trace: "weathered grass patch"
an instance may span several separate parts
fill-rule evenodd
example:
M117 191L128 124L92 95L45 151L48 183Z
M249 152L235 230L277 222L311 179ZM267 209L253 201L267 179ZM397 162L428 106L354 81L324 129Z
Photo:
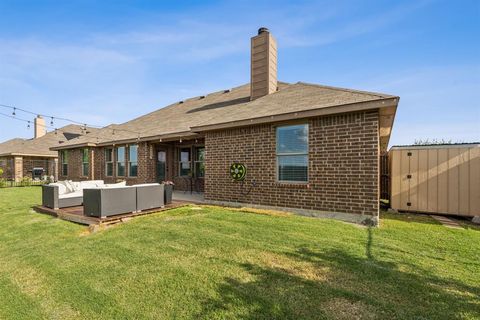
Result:
M191 206L141 217L89 235L86 227L31 212L30 207L40 201L40 190L36 188L0 189L0 319L161 319L176 318L225 319L235 318L248 319L472 319L480 318L480 230L474 227L461 230L446 229L428 217L384 214L381 229L362 228L336 221L295 216L282 213L200 206Z

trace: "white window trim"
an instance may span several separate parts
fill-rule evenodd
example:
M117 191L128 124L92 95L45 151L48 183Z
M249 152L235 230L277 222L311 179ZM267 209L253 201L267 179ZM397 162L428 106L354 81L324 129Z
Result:
M127 172L126 173L128 177L134 177L134 178L138 177L138 145L134 144L136 145L129 145L126 149L126 154L128 154L127 164L126 168ZM137 161L130 161L130 149L132 146L136 146L137 157ZM137 175L133 176L134 175L130 175L130 171L131 165L132 163L136 163L137 167Z
M192 173L192 148L190 147L180 147L178 153L179 160L178 163L179 164L178 171L178 176L181 177L190 177ZM182 149L189 149L189 161L181 161L181 155ZM188 163L189 168L190 170L190 174L188 175L183 175L181 174L182 168L182 163Z
M205 163L205 160L198 160L194 160L194 169L193 167L194 173L196 178L203 179L205 176L200 177L198 176L196 171L197 169L197 163ZM197 158L198 153L198 149L203 149L205 154L205 146L197 146L199 147L195 147L195 159ZM205 172L204 173L205 175Z
M113 177L115 172L114 163L115 158L114 156L114 152L115 154L114 148L105 148L104 154L105 160L105 176L108 177ZM112 174L110 175L108 175L108 164L112 163ZM107 152L107 150L110 150L111 154L111 161L107 161L107 156L106 158Z
M89 175L90 167L89 163L90 158L89 149L87 148L83 148L82 151L82 176L84 177L88 177ZM84 162L84 153L86 149L87 155L87 162ZM88 166L87 174L85 174L84 169L84 165L87 164Z
M68 159L65 162L65 158L69 158L68 157L68 150L63 150L61 155L62 161L62 176L68 176ZM66 169L66 174L64 171L64 165ZM67 156L65 156L66 154Z
M117 177L126 177L127 172L124 172L124 175L119 175L119 173L118 171L120 166L117 164L122 163L125 171L127 170L126 163L126 146L120 146L115 148L115 152L116 168L116 172L115 172ZM118 150L119 148L123 148L124 158L124 160L122 161L118 161Z

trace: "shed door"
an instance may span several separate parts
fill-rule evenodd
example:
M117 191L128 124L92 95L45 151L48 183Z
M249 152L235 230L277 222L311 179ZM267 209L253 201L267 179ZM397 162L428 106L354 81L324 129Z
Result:
M392 174L391 199L392 203L392 207L401 210L416 210L418 195L418 177L417 173L418 165L418 153L411 150L400 150L394 151L396 154L392 158L391 170Z

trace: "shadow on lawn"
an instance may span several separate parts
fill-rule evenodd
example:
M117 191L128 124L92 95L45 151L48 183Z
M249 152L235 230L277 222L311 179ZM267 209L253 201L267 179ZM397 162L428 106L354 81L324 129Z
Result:
M380 217L381 220L393 220L410 223L430 224L433 225L441 225L441 223L435 220L429 216L430 215L420 213L416 214L412 213L403 213L385 212L381 212Z
M302 263L309 263L313 269L324 273L324 277L313 279L300 274L293 269L263 266L249 263L241 264L242 268L252 276L253 280L243 281L233 278L227 278L218 288L219 298L206 301L200 318L211 318L216 316L237 317L244 319L319 319L323 318L352 319L463 319L467 315L473 318L480 317L480 305L478 301L480 294L480 288L472 287L456 281L444 279L433 276L426 270L417 269L415 274L402 271L395 263L378 261L371 255L372 235L369 230L366 245L366 257L357 256L342 250L314 251L308 248L299 248L295 253L284 253L283 257Z

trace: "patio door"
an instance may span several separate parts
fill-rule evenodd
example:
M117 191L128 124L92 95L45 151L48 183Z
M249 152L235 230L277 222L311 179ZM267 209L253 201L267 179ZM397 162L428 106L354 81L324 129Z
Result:
M165 181L166 179L166 151L162 150L158 150L160 151L157 151L157 181L160 182Z

